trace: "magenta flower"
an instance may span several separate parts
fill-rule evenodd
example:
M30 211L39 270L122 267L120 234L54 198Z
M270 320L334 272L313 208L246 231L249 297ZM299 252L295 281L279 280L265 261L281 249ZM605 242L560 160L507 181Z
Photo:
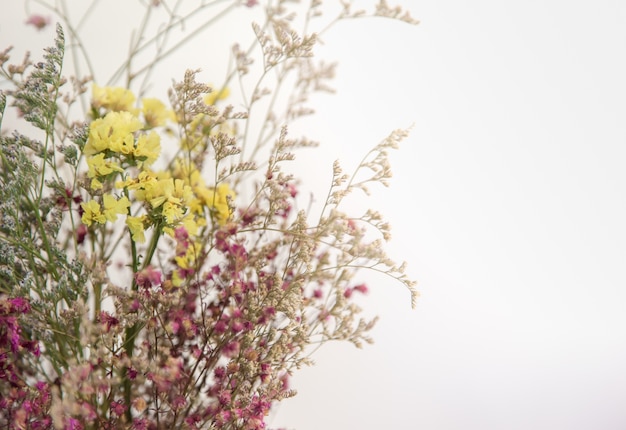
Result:
M110 408L113 414L117 416L122 416L124 413L126 409L122 403L117 401L112 401L114 402L111 402Z
M353 287L354 290L359 292L363 294L366 294L368 291L368 289L366 285L364 284L360 284Z
M71 417L66 419L65 429L63 430L83 430L83 425L76 419Z
M11 307L11 312L22 313L28 313L30 310L30 306L29 301L21 297L15 297L17 298L9 299L8 302L10 303Z
M50 17L45 17L41 15L36 14L30 15L25 23L28 25L33 25L36 29L40 31L50 24L51 20Z
M131 367L132 368L128 368L127 372L127 376L132 380L135 380L138 374L137 370Z
M105 325L106 327L106 332L109 332L111 328L118 325L119 324L119 320L107 312L103 310L100 314L100 323Z
M136 418L133 421L132 429L135 430L147 430L150 426L148 420L144 419Z
M152 287L160 286L162 283L162 275L160 270L154 268L153 266L149 265L144 269L140 271L135 274L135 280L138 286L148 289Z

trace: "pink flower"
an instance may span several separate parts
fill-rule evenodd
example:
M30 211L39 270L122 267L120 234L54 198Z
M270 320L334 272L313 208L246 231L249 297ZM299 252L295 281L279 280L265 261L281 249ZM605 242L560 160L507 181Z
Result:
M271 372L271 368L270 364L266 363L261 363L260 368L260 373L259 375L262 382L266 382Z
M229 422L230 421L232 417L232 413L229 411L221 411L218 417L218 422L221 422L225 424Z
M201 418L197 415L199 414L193 414L185 418L185 423L189 425L189 426L193 426L197 423L201 421Z
M51 23L50 17L45 17L41 15L36 14L32 14L25 23L28 25L33 25L36 29L41 31L43 29Z
M222 334L226 331L227 327L227 323L222 320L221 320L217 322L214 327L214 332L217 334Z
M137 370L131 367L127 369L127 375L130 380L135 380L138 374Z
M78 244L82 244L83 243L88 232L88 227L84 224L80 224L76 229L76 240Z
M224 356L228 357L232 357L238 353L239 351L240 345L238 341L233 341L226 344L223 348L223 352Z
M14 312L22 313L26 313L30 311L30 306L29 301L21 297L15 297L17 298L9 299L9 303L11 304L11 311Z
M244 227L254 222L254 221L258 214L258 210L253 208L254 209L248 209L244 211L240 211L241 213L241 222L243 227Z
M360 284L354 287L355 292L356 291L359 291L360 293L365 294L368 292L368 289L366 285L364 284Z
M266 324L268 320L272 320L276 313L275 308L271 306L270 306L263 308L263 315L258 318L257 323L257 324L261 325Z
M50 392L49 387L47 383L43 381L38 381L35 385L36 388L39 393L40 398L40 402L43 404L47 404L50 398Z
M223 379L226 374L226 370L222 365L214 370L214 374L217 379L219 380Z
M175 411L177 411L181 409L186 406L187 402L184 396L183 396L178 395L172 402L172 406Z
M139 300L135 299L134 299L130 306L130 311L132 312L136 312L141 308Z
M38 342L33 340L30 341L26 340L22 340L21 345L22 347L28 351L32 352L34 356L38 357L42 354L41 353L40 347Z
M182 242L186 241L189 237L189 235L185 227L181 226L175 229L175 239L180 242Z
M245 4L245 6L249 7L250 8L255 6L258 5L258 1L256 0L247 0Z
M356 291L361 292L359 293L366 294L368 291L368 287L364 284L360 284L353 287L349 288L347 288L344 292L344 297L349 298L351 297L353 292Z
M294 184L290 183L289 183L285 185L285 186L289 192L291 197L294 198L295 198L298 192L296 187Z
M289 375L288 373L284 373L280 378L280 380L282 385L282 389L286 391L289 389Z
M231 324L231 328L234 333L237 333L243 330L244 328L244 326L242 322L238 321L233 321Z
M122 416L125 412L126 408L121 402L113 401L110 407L112 412L119 417L120 416Z
M140 271L135 274L135 280L138 286L148 289L152 287L162 285L162 275L160 271L149 265L144 269Z
M83 427L80 422L77 419L69 417L71 418L67 418L65 428L65 430L81 430L84 428Z
M18 324L16 318L12 316L0 318L0 324L5 325L6 329L5 333L0 340L2 344L5 344L7 339L11 346L11 350L13 353L17 353L19 349L20 343L20 337L21 329Z
M103 310L100 314L100 323L105 325L106 327L106 332L109 332L111 328L118 325L119 324L119 320L111 315L107 312Z
M228 406L231 402L231 393L227 391L223 391L219 393L218 398L219 403L223 406Z
M148 421L145 419L135 418L133 421L132 429L137 430L147 430L149 425Z
M33 430L40 430L48 429L52 427L52 421L51 417L47 416L40 419L40 420L36 422L32 422L31 425Z

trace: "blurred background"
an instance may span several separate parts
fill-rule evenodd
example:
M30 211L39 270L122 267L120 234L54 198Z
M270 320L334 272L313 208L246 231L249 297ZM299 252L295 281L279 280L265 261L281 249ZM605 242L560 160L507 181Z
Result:
M375 343L359 350L348 344L329 344L315 354L316 366L301 370L290 382L299 395L280 404L270 418L271 427L303 430L380 429L460 430L521 429L621 430L626 428L626 168L626 2L615 0L531 0L523 2L488 0L403 1L420 23L417 27L378 18L341 22L324 35L318 54L329 61L338 61L335 95L315 97L318 115L301 126L309 136L321 142L321 150L304 152L300 160L304 184L314 195L328 187L333 159L339 158L346 170L357 165L362 155L394 129L412 126L411 135L392 156L394 177L390 188L374 188L372 199L363 204L380 210L394 227L388 253L398 260L405 260L422 296L412 311L408 291L385 277L365 276L371 293L361 301L367 315L382 317L373 332ZM165 89L188 68L201 68L208 82L222 80L229 55L211 48L227 48L229 38L251 40L250 22L260 10L242 8L212 31L198 34L190 46L173 54L151 78L150 95L164 97ZM140 2L112 0L97 4L82 26L100 84L105 84L127 53L129 30L140 24L135 12ZM24 24L29 13L55 16L36 2L1 0L0 49L13 44L16 60L29 48L36 59L53 38L53 26L40 31ZM86 1L68 0L63 3L77 20L83 14Z

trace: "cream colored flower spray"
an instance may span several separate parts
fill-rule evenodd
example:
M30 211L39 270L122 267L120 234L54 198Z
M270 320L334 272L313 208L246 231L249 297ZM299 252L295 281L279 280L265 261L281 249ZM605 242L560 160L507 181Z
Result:
M284 170L285 163L293 163L299 148L315 146L309 139L290 137L287 127L312 112L306 103L314 92L327 89L333 68L317 61L313 51L323 31L340 20L379 16L417 23L403 10L380 1L372 12L352 11L351 2L339 2L339 14L325 21L320 0L304 6L288 1L200 1L184 10L182 1L148 1L129 57L113 78L118 84L106 85L78 72L66 80L63 70L66 46L72 46L72 55L90 65L86 49L64 2L26 1L28 8L43 8L60 20L54 46L46 50L42 62L11 63L10 48L0 53L1 95L0 188L0 429L264 429L272 404L295 394L289 387L289 376L299 367L310 363L310 353L325 341L342 340L361 346L375 322L362 319L353 298L369 289L356 275L368 270L385 274L408 287L414 304L417 293L402 266L389 259L382 248L390 229L375 210L355 215L343 212L344 198L357 189L366 191L370 182L386 184L391 174L386 156L408 133L396 130L369 152L352 175L344 174L338 163L334 164L332 186L318 216L297 208L308 206L300 191L308 185ZM199 30L244 7L263 10L264 22L252 25L250 48L232 47L232 67L222 85L213 87L199 81L197 72L189 71L171 88L168 101L147 96L147 76L172 53L192 40L197 30L173 31L186 20L199 19ZM155 58L149 64L136 66L135 56L151 47ZM26 23L45 30L52 19L33 14ZM153 16L165 17L155 36L145 33ZM239 95L230 94L232 86L240 86Z

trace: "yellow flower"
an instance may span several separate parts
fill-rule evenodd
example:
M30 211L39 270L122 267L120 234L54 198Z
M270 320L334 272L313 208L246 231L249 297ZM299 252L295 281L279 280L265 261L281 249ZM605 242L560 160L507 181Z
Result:
M174 270L172 273L172 284L174 287L178 287L182 286L185 280L186 279L182 278L179 272L179 270Z
M185 269L195 268L197 256L201 255L202 249L201 244L195 242L190 244L183 255L178 255L175 257L175 261L178 267Z
M126 196L121 197L118 201L114 196L107 194L103 196L104 211L104 215L106 219L112 222L116 220L118 214L127 214L130 206L130 202Z
M235 194L228 184L223 183L214 188L207 187L200 173L194 164L178 159L174 165L173 174L176 178L180 178L184 180L185 185L191 187L192 193L189 198L185 198L186 204L192 214L201 215L204 213L204 207L208 207L213 213L217 221L220 225L224 225L229 219L231 210L229 206L229 200L234 200ZM195 220L196 227L206 225L205 217L197 217Z
M173 177L183 179L187 185L194 186L194 181L200 178L200 174L196 166L193 161L189 161L180 157L175 160L174 165L172 172Z
M230 217L231 212L229 202L235 199L235 193L226 183L222 183L212 190L208 190L204 196L206 203L212 210L219 225L224 225Z
M199 225L205 219L196 220L194 216L191 214L187 214L189 215L184 216L180 222L181 225L184 226L186 230L190 236L194 236L198 234ZM196 221L201 221L199 222Z
M199 218L190 213L186 213L176 224L176 226L183 226L186 230L189 236L197 236L198 232L200 226L205 226L206 224L204 218ZM166 226L162 229L164 233L173 238L175 238L176 233L175 228Z
M158 182L163 185L160 190L162 194L149 201L153 207L157 207L163 204L162 212L169 224L172 224L184 216L184 207L191 198L192 194L190 187L184 184L184 181L180 179L168 179L162 180Z
M147 127L150 128L161 126L169 119L173 121L175 120L175 116L173 112L165 107L165 105L159 100L155 98L144 98L142 101L142 110L145 122Z
M191 212L195 214L202 214L204 205L201 195L203 189L208 191L199 171L193 162L187 162L186 160L176 159L172 173L175 178L182 179L186 185L190 186L193 192L187 204ZM204 220L198 219L197 221L200 223Z
M140 172L137 178L129 178L124 181L120 181L116 182L116 188L123 188L127 187L129 191L130 190L135 190L135 198L140 201L146 201L146 189L151 189L158 184L158 180L156 175L153 171L145 170Z
M106 176L114 172L123 172L123 169L114 161L104 159L105 155L104 153L100 153L87 159L88 171L88 177L92 178L100 176Z
M89 138L83 150L84 155L91 155L108 150L118 153L129 154L134 150L134 132L142 129L142 124L137 117L128 112L110 112L105 117L94 120L90 125Z
M209 93L204 96L203 101L208 105L214 105L218 100L222 100L227 98L230 94L230 90L227 88L223 88L221 89L214 89Z
M101 211L100 205L94 200L89 200L91 201L81 203L81 206L84 212L81 218L82 222L88 226L91 226L92 222L96 222L103 225L106 221L106 217Z
M90 188L93 190L99 190L103 188L103 183L96 178L93 178L91 182Z
M144 192L143 199L149 202L152 207L155 208L159 207L165 203L171 196L173 199L172 192L174 186L173 179L169 178L170 179L161 179L156 182L157 183L151 182L144 186Z
M117 112L126 111L135 114L139 111L133 107L135 100L135 96L130 90L120 87L101 87L95 84L92 87L92 106L98 109L102 107L108 110Z
M126 223L131 233L133 241L141 243L145 243L145 236L144 232L145 230L144 226L144 222L146 218L144 214L142 217L127 216Z
M182 200L182 202L187 203L193 196L192 190L190 186L186 185L184 180L180 179L174 179L174 186L173 195L178 198Z
M203 207L204 209L203 201L199 198L195 197L189 200L188 206L190 211L190 213L194 214L199 215L203 214ZM199 219L195 222L199 225L206 225L206 222L201 218L197 218Z
M136 190L134 195L137 200L149 202L152 208L157 208L162 207L161 212L166 219L167 223L173 224L182 218L185 213L185 209L193 196L191 188L181 179L176 179L165 177L158 180L154 172L144 171L139 174L137 181L133 183L128 181L126 186L130 190Z
M148 135L144 134L140 135L137 140L136 147L133 152L134 157L138 159L142 162L142 166L148 166L154 163L158 159L161 149L160 142L160 138L158 134L154 132L150 132Z
M170 201L166 201L163 205L162 212L166 219L167 223L172 224L177 220L181 218L184 214L184 210L180 203L181 202Z

